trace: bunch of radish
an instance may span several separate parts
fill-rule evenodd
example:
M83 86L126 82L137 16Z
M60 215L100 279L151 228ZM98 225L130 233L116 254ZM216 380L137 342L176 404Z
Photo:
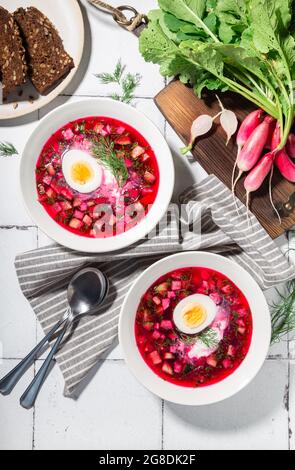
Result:
M232 191L234 192L237 181L239 180L243 173L248 172L248 174L244 181L244 187L246 191L247 201L247 209L249 206L249 198L250 194L258 190L268 175L270 174L270 199L275 211L277 212L273 204L271 194L271 181L274 165L276 166L284 178L291 182L295 183L295 163L290 159L295 157L295 135L290 133L286 147L281 148L281 131L279 123L273 118L265 114L262 110L259 109L249 114L242 123L237 135L238 155L234 166L232 182L233 181ZM239 171L237 178L234 178L236 167ZM268 152L264 153L265 149Z

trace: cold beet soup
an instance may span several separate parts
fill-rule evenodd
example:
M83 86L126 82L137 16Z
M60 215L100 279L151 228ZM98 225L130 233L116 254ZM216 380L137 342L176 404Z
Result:
M44 145L36 166L36 182L39 201L50 216L64 228L78 235L94 238L116 236L136 226L148 213L156 198L159 185L159 171L155 155L149 143L134 129L121 121L104 117L88 117L71 122L55 132Z
M207 386L223 380L235 371L246 357L250 346L252 334L252 317L248 302L242 292L232 281L222 274L213 270L201 267L190 267L173 271L161 277L148 289L141 299L136 315L135 326L135 332L136 342L141 355L147 364L158 376L167 381L180 386L195 387Z

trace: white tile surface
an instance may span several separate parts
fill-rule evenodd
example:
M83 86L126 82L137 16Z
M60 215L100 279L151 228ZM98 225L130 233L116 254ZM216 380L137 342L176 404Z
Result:
M78 74L74 84L69 86L65 93L69 94L88 95L95 96L106 95L114 91L113 85L101 85L95 74L103 72L113 72L118 59L121 58L123 64L128 64L127 71L133 73L140 73L142 76L142 80L137 92L137 96L152 97L162 89L164 85L164 78L159 74L158 67L151 64L145 63L138 49L138 40L136 36L122 29L116 25L111 16L103 14L88 6L89 9L88 20L86 20L86 42L82 67L83 70ZM127 3L135 7L139 11L144 13L158 5L155 0L132 0ZM81 83L77 86L83 75L84 72L84 78ZM118 5L118 3L113 1L112 5ZM84 5L88 2L83 0Z
M33 434L33 410L27 411L20 407L19 402L19 398L34 376L33 368L31 368L25 375L17 385L11 395L5 397L0 394L0 450L32 450ZM4 376L12 369L16 366L18 361L10 360L0 361L0 378Z
M122 361L107 361L102 364L77 402L62 397L63 387L63 380L58 369L54 370L44 385L36 406L35 431L35 449L42 449L146 449L161 449L161 400L148 393L142 386L137 383Z
M0 336L3 352L3 357L10 358L16 358L23 357L36 345L36 322L34 314L21 292L18 284L14 267L14 261L16 254L24 252L36 248L37 244L37 228L31 228L19 229L13 228L0 230L0 251L1 265L0 274L1 298Z
M185 407L166 403L164 410L164 448L170 450L174 449L223 450L245 449L249 450L253 449L288 449L288 414L284 402L284 396L288 381L288 366L286 361L272 361L267 361L260 373L249 386L235 396L221 403L199 408Z
M295 450L295 362L293 359L290 363L290 371L289 398L288 402L289 410L289 428L290 448L291 450Z
M0 121L0 142L6 141L13 143L19 154L18 156L4 157L0 157L0 197L1 203L0 226L7 225L33 225L33 222L27 213L21 197L19 185L19 166L22 153L28 137L37 125L38 113L34 112L32 115L12 121Z
M63 397L63 381L60 371L56 368L45 383L37 402L35 410L35 427L33 421L33 411L28 412L21 409L18 404L18 398L33 375L33 367L9 398L0 397L0 448L31 448L34 441L36 449L117 449L160 449L163 441L164 449L212 449L216 448L245 449L295 448L295 368L293 360L290 367L290 389L288 394L288 354L295 359L295 342L291 342L289 350L287 342L272 346L269 352L269 359L256 379L240 394L222 403L202 408L187 408L165 403L162 430L162 402L140 386L129 372L123 362L121 349L116 343L111 351L106 355L107 359L92 377L79 399L75 401ZM207 175L198 163L180 155L179 149L184 145L163 118L151 99L164 85L164 79L160 76L157 65L145 64L138 51L138 41L133 35L124 31L114 24L111 18L92 9L87 13L83 9L86 31L86 45L81 67L74 81L64 94L44 109L25 118L12 122L0 122L0 140L12 142L21 153L29 134L37 124L38 118L66 102L96 96L106 96L117 89L112 85L101 85L94 73L113 71L115 64L120 57L130 73L140 73L143 77L133 104L152 119L166 137L173 153L177 177L174 197L191 184L201 180ZM9 230L0 228L0 272L1 294L0 341L3 351L0 355L0 377L13 367L17 362L5 359L1 362L1 357L24 357L36 342L36 325L35 317L19 290L13 267L13 261L16 253L53 243L46 235L34 228L23 230L13 228ZM9 225L30 226L32 222L24 209L19 193L18 176L20 156L8 159L0 158L0 227ZM128 0L139 11L146 11L158 5L156 0ZM278 243L284 253L290 247L295 249L295 235L288 244L286 237L281 237ZM273 288L265 294L270 304L277 297ZM295 250L288 254L295 264ZM44 335L38 325L37 338ZM113 4L119 4L114 0L109 0Z

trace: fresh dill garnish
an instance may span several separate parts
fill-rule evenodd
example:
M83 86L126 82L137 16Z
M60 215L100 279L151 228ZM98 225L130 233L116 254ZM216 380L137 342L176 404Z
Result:
M131 102L134 96L134 93L136 89L139 85L141 80L141 76L138 74L133 75L129 73L128 73L126 77L122 80L122 95L120 101L122 101L128 104Z
M0 156L3 157L18 155L18 151L16 149L13 144L6 142L0 142Z
M95 74L95 76L99 79L102 84L109 84L116 83L120 85L121 79L126 67L122 65L120 58L115 67L115 69L113 73L103 73Z
M277 342L283 338L290 332L295 329L295 279L288 282L283 292L276 290L279 296L279 300L271 306L272 337L271 341L273 343Z
M128 178L128 171L124 161L124 159L118 157L116 151L114 147L114 143L108 138L102 137L100 140L93 142L92 151L93 156L98 159L101 163L111 171L120 186L123 186L126 182Z
M213 329L207 328L209 329L204 330L199 336L198 334L198 339L202 341L208 348L212 348L217 346L218 345L218 341L217 332Z
M128 104L133 100L135 91L139 85L141 80L141 75L128 73L124 75L125 69L126 71L126 66L122 64L120 59L116 65L113 73L104 73L94 74L99 79L101 83L107 85L111 84L115 84L119 85L121 89L121 93L117 92L110 93L109 95L113 100L124 102Z
M190 345L195 344L196 340L196 337L194 336L192 336L181 333L180 336L181 340L187 345Z

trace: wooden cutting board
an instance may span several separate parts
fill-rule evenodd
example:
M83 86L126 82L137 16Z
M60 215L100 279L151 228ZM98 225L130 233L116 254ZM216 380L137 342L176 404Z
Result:
M167 120L185 144L189 142L191 124L196 117L202 114L216 115L220 110L214 93L210 93L201 100L196 97L192 89L186 86L176 79L156 96L155 102ZM272 238L276 238L295 224L295 211L293 211L295 202L295 185L283 179L275 169L273 180L273 197L275 205L279 210L282 216L281 226L270 204L268 190L268 182L265 182L262 188L252 196L251 210ZM198 140L193 153L194 157L209 174L214 174L231 189L231 177L237 149L233 138L226 148L225 141L225 135L220 125L216 124L211 133ZM222 94L222 101L225 107L234 111L241 122L246 115L254 109L252 104L235 94ZM242 178L236 189L236 194L244 204L245 202L245 192Z

